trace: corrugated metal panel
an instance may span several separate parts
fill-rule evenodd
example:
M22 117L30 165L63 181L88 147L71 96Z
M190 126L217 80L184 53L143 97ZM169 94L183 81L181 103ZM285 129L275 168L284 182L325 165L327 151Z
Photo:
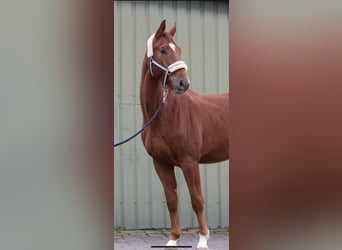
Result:
M146 40L157 28L163 19L167 19L167 30L177 21L177 30L175 38L182 49L182 57L189 67L189 74L193 89L202 93L216 93L228 91L228 2L192 1L114 1L114 26L115 30L114 93L114 141L117 142L130 136L140 129L142 124L142 117L140 109L139 90L141 67L146 45ZM114 211L115 226L122 226L128 229L155 228L169 228L170 224L163 191L160 181L153 167L151 159L146 152L139 137L119 147L115 148L114 191L115 198ZM217 164L201 165L202 188L206 203L205 211L209 227L213 228L228 226L228 161ZM192 210L189 193L181 171L177 167L176 174L178 184L179 206L180 220L183 228L198 226L196 217Z

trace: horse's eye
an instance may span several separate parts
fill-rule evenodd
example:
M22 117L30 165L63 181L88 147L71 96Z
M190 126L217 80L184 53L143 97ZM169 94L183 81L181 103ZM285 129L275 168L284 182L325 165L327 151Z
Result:
M160 50L161 54L165 54L163 55L167 54L167 51L165 47L162 47Z

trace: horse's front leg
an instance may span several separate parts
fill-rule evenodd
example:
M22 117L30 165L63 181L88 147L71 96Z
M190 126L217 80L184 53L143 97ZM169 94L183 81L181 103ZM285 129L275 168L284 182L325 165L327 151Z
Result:
M177 246L177 242L180 237L181 229L179 221L178 210L178 199L176 191L177 185L174 170L174 166L165 164L160 162L155 159L153 159L154 166L163 186L165 195L166 196L167 206L169 211L171 224L171 232L170 239L167 244L167 246Z
M192 205L194 211L197 217L200 231L199 236L200 238L196 249L208 249L207 242L210 236L208 227L207 226L206 219L204 213L204 201L201 188L201 184L199 166L198 162L192 159L185 159L181 167L190 193Z

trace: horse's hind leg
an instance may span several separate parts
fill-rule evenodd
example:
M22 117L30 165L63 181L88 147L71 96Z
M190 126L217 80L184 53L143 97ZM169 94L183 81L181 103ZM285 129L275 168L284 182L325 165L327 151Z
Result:
M190 193L192 205L193 209L196 214L198 220L200 231L200 239L196 249L208 249L207 242L209 238L209 232L204 214L204 201L201 189L201 185L200 176L199 166L198 162L192 160L188 160L182 164L182 170Z
M181 233L181 229L179 221L178 210L178 199L176 191L177 185L174 170L174 166L161 163L154 159L153 160L154 166L163 186L165 195L166 196L167 206L169 211L171 224L171 234L170 239L167 245L169 246L173 246L177 245L177 241L179 238Z

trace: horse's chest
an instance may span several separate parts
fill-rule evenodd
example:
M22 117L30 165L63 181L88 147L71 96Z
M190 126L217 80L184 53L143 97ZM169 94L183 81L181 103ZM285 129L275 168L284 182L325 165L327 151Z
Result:
M166 137L158 134L152 133L146 132L143 140L146 151L154 158L165 161L175 164L178 162L177 158L177 154L176 150L175 150L172 142Z

